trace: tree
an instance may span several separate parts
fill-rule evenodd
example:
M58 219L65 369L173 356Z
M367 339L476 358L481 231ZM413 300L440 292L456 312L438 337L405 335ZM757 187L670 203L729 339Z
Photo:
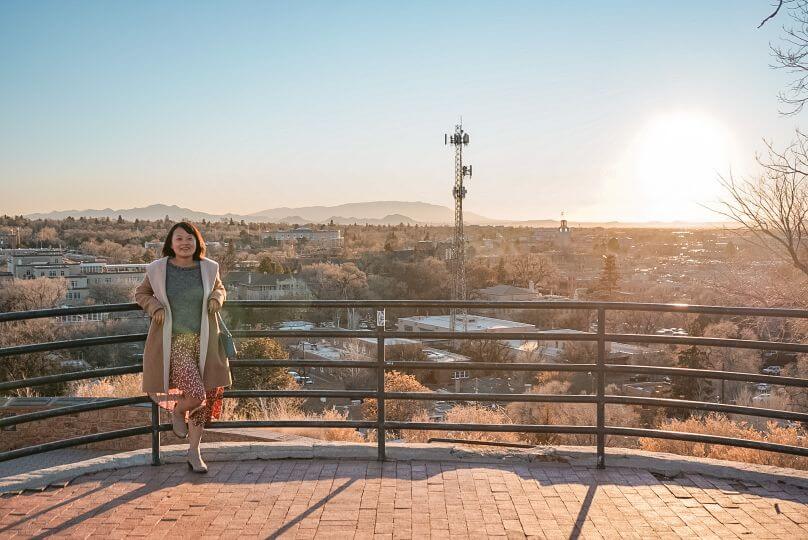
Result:
M727 192L728 196L716 212L730 218L752 234L753 241L808 276L808 188L805 184L808 171L808 141L804 132L797 128L795 139L783 150L776 150L771 143L766 142L768 156L756 158L763 171L758 177L737 179L731 173L718 179ZM775 10L759 24L758 28L777 16L783 6L795 26L784 27L786 47L772 45L771 51L776 67L797 75L785 92L779 94L779 100L789 108L784 114L799 114L808 100L808 2L804 0L779 0Z
M385 404L385 419L393 421L409 421L418 414L427 410L427 403L422 400L387 400ZM419 382L414 376L395 371L385 373L385 390L391 392L429 392L430 390ZM377 416L377 399L368 399L362 403L362 412L364 419L375 420Z
M264 273L279 274L283 274L285 270L282 264L278 262L273 258L269 256L266 256L261 258L258 269L259 271Z
M795 25L783 27L786 46L770 45L771 54L774 59L776 69L782 69L796 76L785 90L778 93L778 99L786 108L782 113L786 115L792 115L801 112L808 98L808 3L804 0L779 0L775 10L758 25L758 29L776 17L782 8L786 5L786 12Z
M762 363L759 351L726 347L716 347L708 349L707 356L709 368L717 370L753 373L759 373ZM709 325L704 329L703 336L708 337L753 340L757 340L757 336L751 329L741 328L732 321L723 321ZM746 388L746 383L737 381L728 381L721 379L719 383L719 394L721 403L733 402L736 397Z
M35 241L40 244L45 244L51 246L58 243L59 240L56 229L53 227L46 226L41 228L36 234Z
M714 211L735 221L753 236L748 240L774 254L777 258L788 262L808 277L808 181L808 139L799 129L796 138L784 151L778 151L767 141L768 157L757 159L764 172L757 178L738 179L731 174L719 177L719 181L728 193L728 198L722 201L722 208Z
M551 287L558 278L559 273L558 269L546 255L535 253L527 253L529 254L511 256L506 259L505 264L507 278L513 285L523 287L528 287L531 281L538 286Z
M282 367L241 367L234 371L233 386L237 389L255 389L268 390L297 388L296 383L289 373ZM238 344L237 358L254 360L265 359L288 359L289 355L287 350L276 340L268 338L255 338L242 341ZM240 398L235 410L242 416L250 418L265 417L268 409L273 398Z
M367 275L353 263L344 263L339 265L330 263L316 263L304 267L300 272L300 276L319 299L359 299L365 297L368 291L368 284ZM348 326L352 328L358 323L355 308L348 308Z
M89 296L98 304L111 304L131 302L134 295L134 290L137 284L125 283L99 283L88 286Z
M672 381L671 388L671 394L674 399L702 401L711 401L714 395L713 384L710 380L700 377L693 377L675 376ZM677 360L677 367L693 369L708 369L708 354L694 345L679 352ZM690 416L689 410L681 410L675 415L681 417L686 417Z
M67 281L63 278L38 278L30 280L15 280L9 285L0 287L0 312L17 311L24 311L56 307L64 303L67 291Z
M227 243L227 247L223 254L218 257L220 277L223 279L230 271L235 270L237 259L233 241Z
M24 311L56 307L64 301L67 288L66 281L62 278L39 278L31 280L14 280L11 284L0 287L0 312L17 311ZM58 340L65 337L59 334L64 330L64 325L57 325L53 318L4 323L0 336L0 348L23 344L38 343ZM22 380L39 376L51 375L59 371L59 355L52 352L26 354L5 358L0 361L0 380L5 381ZM63 395L64 383L30 388L25 388L11 391L14 395L25 396L35 395L39 392L52 395Z
M442 261L434 257L427 257L413 263L401 263L394 265L393 270L394 275L405 284L406 292L406 298L413 299L439 299L448 297L450 277L446 264Z
M612 254L603 256L603 267L601 273L597 282L590 291L596 296L607 300L613 298L615 292L616 292L619 279L616 262L616 256Z

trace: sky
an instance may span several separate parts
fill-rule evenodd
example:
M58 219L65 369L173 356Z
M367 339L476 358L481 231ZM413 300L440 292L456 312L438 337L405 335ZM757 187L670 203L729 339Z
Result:
M777 93L789 82L788 74L770 68L769 42L778 42L787 18L782 15L757 30L758 23L773 10L764 0L677 1L375 2L174 2L2 1L0 10L0 213L13 214L89 208L132 208L161 202L213 213L250 213L281 206L329 205L378 200L422 201L452 207L453 155L443 138L461 119L471 141L463 156L474 169L463 208L488 217L521 220L566 218L572 221L718 221L719 174L755 175L754 155L764 150L763 139L782 145L790 141L799 118L780 115Z

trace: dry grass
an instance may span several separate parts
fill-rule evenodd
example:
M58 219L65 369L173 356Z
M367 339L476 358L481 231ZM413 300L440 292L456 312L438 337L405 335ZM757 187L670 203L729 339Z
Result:
M514 403L503 409L490 409L475 405L458 405L446 414L446 423L478 423L504 425L518 423L588 425L594 424L594 406L579 404ZM703 417L692 417L686 420L664 420L658 427L663 430L704 434L763 441L794 446L808 447L805 433L799 428L782 427L771 421L762 429L743 421L732 420L721 414L710 414ZM637 443L644 450L808 470L808 458L750 449L683 441L642 438ZM319 413L308 413L301 410L301 399L255 399L256 407L238 410L238 399L224 399L223 419L234 420L248 419L309 420L343 421L348 415L332 409ZM526 442L536 444L592 444L594 437L587 435L531 434L527 433L406 430L402 435L407 442L426 442L430 437L459 438L505 442ZM125 397L142 395L140 374L130 374L89 381L72 383L72 395L79 397ZM279 432L328 441L365 442L365 438L354 428L274 428ZM637 416L633 406L608 406L607 413L609 425L636 426ZM609 439L609 446L636 446L633 438L614 438ZM411 418L416 422L428 422L427 412L421 411ZM374 440L372 432L367 440ZM560 390L564 389L548 388L544 390Z
M713 413L701 418L692 417L686 420L669 420L660 425L660 429L672 431L695 433L746 439L804 447L808 446L804 432L798 428L779 427L775 422L769 422L766 431L759 431L745 422L732 421L723 415ZM745 448L682 441L640 438L640 447L645 450L671 453L688 456L701 457L808 470L808 458Z
M118 398L138 396L143 395L142 386L142 375L138 373L136 374L129 374L103 378L95 380L90 380L78 381L71 384L70 395L77 397L97 397Z
M461 438L488 441L511 442L520 442L519 433L509 432L449 431L415 430L405 430L402 435L407 442L427 442L429 438ZM500 425L513 424L503 409L494 410L476 405L457 405L447 412L445 419L446 423L478 423ZM427 413L421 413L413 418L413 422L429 422Z
M292 399L277 398L256 400L261 402L261 408L250 410L247 414L243 409L239 411L237 399L224 399L222 418L228 420L308 420L343 421L347 419L347 413L340 412L333 409L327 410L321 413L308 413L300 410L300 400ZM354 428L341 427L327 428L291 427L289 428L272 428L272 430L287 434L294 435L328 441L365 442L361 434Z

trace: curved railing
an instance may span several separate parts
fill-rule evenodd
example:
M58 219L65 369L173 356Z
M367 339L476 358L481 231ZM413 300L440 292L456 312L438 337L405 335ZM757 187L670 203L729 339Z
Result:
M804 456L808 456L808 447L695 433L606 425L605 405L632 405L670 407L746 415L808 423L808 413L700 401L605 394L605 382L607 374L630 373L739 381L808 388L808 379L782 376L698 369L606 364L606 342L687 345L808 353L808 344L704 337L606 333L606 316L609 311L644 311L741 316L808 318L808 310L619 302L539 301L500 302L477 301L363 300L284 300L280 301L228 301L224 309L323 308L362 308L378 310L380 325L374 330L264 330L232 331L235 338L260 337L361 337L377 339L377 358L373 361L345 360L233 360L231 367L288 367L368 368L376 370L376 388L372 390L225 390L224 398L283 397L377 399L377 418L365 421L285 420L211 422L210 428L253 427L346 427L378 430L377 442L379 460L385 459L386 430L486 431L561 434L587 434L595 436L598 468L605 467L606 435L656 438L725 445ZM404 368L444 370L503 370L533 372L586 372L595 377L596 389L593 395L389 392L385 390L384 375L387 370ZM384 312L386 308L405 309L512 309L589 310L597 312L597 332L445 332L391 331L384 328ZM392 338L466 340L584 341L597 343L596 362L579 364L524 362L463 362L393 361L385 359L385 341ZM465 402L530 402L595 404L596 425L565 425L441 423L392 421L385 418L385 403L389 400L435 400ZM150 425L87 435L1 452L0 461L68 447L137 435L151 434L153 463L160 464L160 432L170 430L170 424L160 424L157 406L152 402ZM149 402L147 396L104 400L0 418L0 429L59 416ZM144 341L147 334L129 334L40 343L0 348L0 362L14 355L55 350ZM46 384L141 372L141 364L38 377L0 383L0 392ZM0 324L39 318L139 310L138 304L128 303L0 313Z

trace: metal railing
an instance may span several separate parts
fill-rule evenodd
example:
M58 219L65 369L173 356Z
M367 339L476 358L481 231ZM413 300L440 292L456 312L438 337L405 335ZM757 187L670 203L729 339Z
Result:
M319 338L376 338L376 361L291 359L277 360L233 360L230 367L287 367L368 368L376 371L376 388L372 390L226 390L224 398L344 398L377 400L377 414L374 420L283 420L211 422L209 428L258 427L360 428L377 430L378 460L384 460L386 435L389 430L415 430L513 432L553 434L583 434L595 436L598 468L604 468L607 435L668 439L733 446L808 457L808 447L720 436L631 427L606 425L606 405L633 405L678 408L755 416L808 423L808 413L701 401L606 394L606 375L628 373L727 380L808 388L808 379L775 375L667 367L607 364L606 342L687 345L808 353L808 344L704 337L606 333L606 316L608 311L644 311L738 316L808 318L808 310L643 303L563 301L553 302L529 301L499 302L477 301L347 300L285 300L281 301L228 301L224 309L331 308L365 308L384 313L384 309L512 309L587 310L597 312L596 332L434 332L386 330L383 323L374 330L233 330L234 337ZM529 372L586 372L595 377L595 392L591 395L565 395L532 393L392 392L385 390L385 372L394 369L467 370L503 370ZM385 340L392 339L577 341L597 343L596 363L482 362L476 361L447 363L385 359ZM561 425L410 422L389 420L385 416L385 403L390 400L422 400L468 402L527 402L595 404L595 425ZM1 461L69 447L143 434L151 434L153 464L160 464L160 432L170 430L170 424L160 424L158 405L151 403L151 425L92 434L1 452ZM0 429L64 415L150 402L147 396L103 400L0 418ZM31 344L0 348L0 361L8 361L8 357L29 353L144 341L147 334L130 334ZM47 384L142 372L140 364L0 382L0 392ZM0 324L46 317L140 310L136 303L0 313Z

